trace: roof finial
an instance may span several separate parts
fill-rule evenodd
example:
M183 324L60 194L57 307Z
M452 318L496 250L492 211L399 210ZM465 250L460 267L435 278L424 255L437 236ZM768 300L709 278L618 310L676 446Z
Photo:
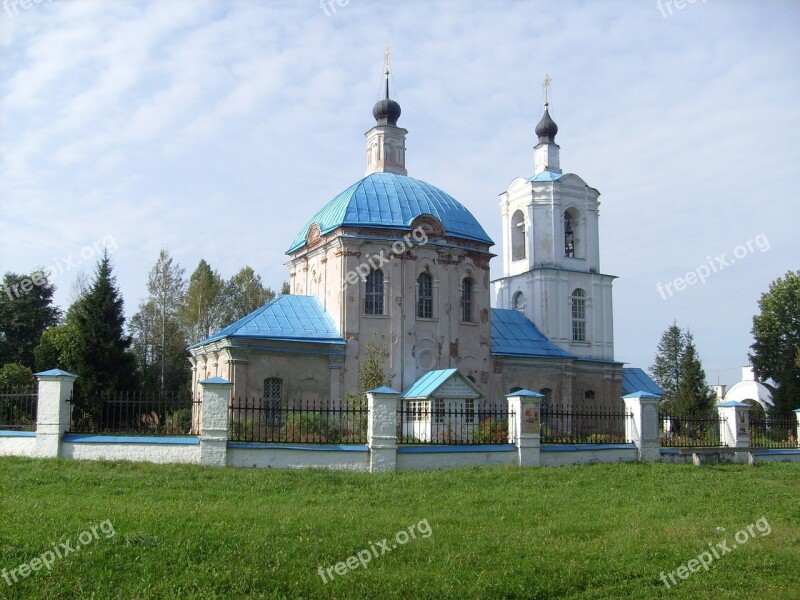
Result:
M388 42L385 47L384 59L385 73L385 99L389 100L389 85L390 63L390 48Z
M544 98L544 105L546 109L549 105L549 95L550 87L552 80L547 73L543 82Z

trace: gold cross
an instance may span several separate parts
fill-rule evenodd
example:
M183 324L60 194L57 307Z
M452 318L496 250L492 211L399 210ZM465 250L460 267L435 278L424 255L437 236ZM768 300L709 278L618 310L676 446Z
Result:
M388 77L389 74L390 64L390 50L388 42L385 47L384 59L385 65L385 73Z
M549 104L549 91L552 80L547 73L543 82L544 96L544 102L546 108Z

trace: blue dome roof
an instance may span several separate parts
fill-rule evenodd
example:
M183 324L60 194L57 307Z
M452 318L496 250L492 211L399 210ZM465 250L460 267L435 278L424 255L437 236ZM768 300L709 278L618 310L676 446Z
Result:
M310 226L317 223L321 236L341 226L361 226L393 229L408 230L416 217L429 214L441 222L447 235L493 245L492 241L472 214L461 204L445 192L425 182L397 174L381 172L372 174L357 182L334 198L311 219L292 242L287 255L304 246Z

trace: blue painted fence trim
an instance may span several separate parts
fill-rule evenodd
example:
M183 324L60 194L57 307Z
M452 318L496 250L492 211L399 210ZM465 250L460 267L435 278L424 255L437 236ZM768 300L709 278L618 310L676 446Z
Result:
M25 431L7 430L0 430L0 437L36 437L36 432Z
M458 453L481 452L513 452L517 450L514 444L501 444L496 445L433 445L429 446L423 445L403 445L397 447L397 453L402 454L433 453Z
M676 448L661 448L659 453L663 454L678 455L679 453L678 449Z
M756 451L752 452L753 456L776 455L793 455L800 454L800 449L788 449L772 449L761 451Z
M63 442L84 443L139 444L166 445L200 445L200 437L161 437L139 436L122 436L102 435L80 434L65 434L63 438Z
M228 448L255 449L281 449L311 451L333 451L356 452L368 452L368 445L346 445L324 444L315 445L287 444L252 443L248 442L228 442Z
M633 444L591 444L569 445L540 445L540 452L556 452L579 451L613 450L625 449L628 450L635 450L636 446Z

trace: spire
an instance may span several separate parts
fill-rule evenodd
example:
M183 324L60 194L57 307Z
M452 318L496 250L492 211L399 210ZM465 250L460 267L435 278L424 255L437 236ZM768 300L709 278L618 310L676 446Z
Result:
M537 175L545 171L557 173L561 173L560 165L559 148L555 141L555 137L558 132L558 127L549 114L550 87L552 80L547 74L543 82L544 100L544 113L538 124L536 125L535 132L538 138L538 142L534 150L535 166L535 170L534 174Z
M549 114L549 93L552 80L547 74L543 82L544 96L544 114L536 127L535 132L539 139L538 144L549 143L555 144L554 138L558 131L558 127Z
M367 149L368 165L366 171L367 175L379 172L386 172L404 175L408 175L405 166L405 137L408 131L396 125L401 113L400 105L390 98L389 89L390 65L388 44L384 56L384 97L375 104L373 110L373 115L377 124L367 132Z
M400 117L401 111L400 105L395 101L390 99L389 90L390 62L388 44L385 49L384 60L385 89L384 98L376 103L373 108L373 115L378 125L387 125L396 126L398 118Z

